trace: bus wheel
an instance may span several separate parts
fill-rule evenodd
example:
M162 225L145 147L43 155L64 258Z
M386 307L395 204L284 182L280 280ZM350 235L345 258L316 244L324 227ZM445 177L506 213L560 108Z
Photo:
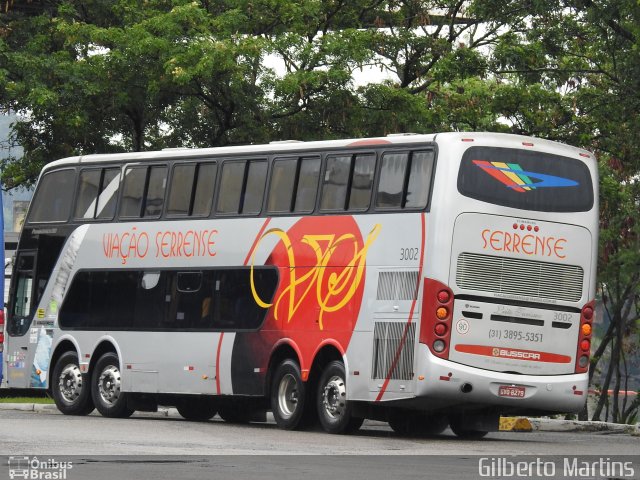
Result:
M52 394L57 407L64 415L86 415L95 409L90 392L90 383L87 375L81 373L77 355L75 351L64 352L55 365L52 378Z
M277 368L274 375L271 390L271 405L274 417L277 424L280 428L287 430L294 430L304 426L306 403L306 393L305 385L301 377L300 368L296 362L290 359L285 359Z
M326 432L334 434L352 433L358 430L361 426L364 420L363 418L354 417L352 414L352 405L347 401L346 380L345 370L343 363L339 361L332 361L325 368L319 381L316 399L319 419L322 427Z
M473 429L468 427L462 417L451 417L450 420L450 427L454 434L460 438L472 440L476 439L480 439L487 435L488 431L478 430Z
M105 417L118 418L130 417L135 410L128 408L127 403L126 393L122 392L121 374L119 368L119 360L115 353L108 352L99 358L93 370L92 383L92 387L91 391L94 403L98 411Z
M206 398L189 398L181 401L176 407L179 413L184 419L192 421L207 421L216 415L217 410L214 402Z
M448 420L446 416L440 415L433 415L413 414L408 411L399 411L390 415L388 422L391 428L398 434L404 436L423 436L436 435L442 433L446 428L448 424Z

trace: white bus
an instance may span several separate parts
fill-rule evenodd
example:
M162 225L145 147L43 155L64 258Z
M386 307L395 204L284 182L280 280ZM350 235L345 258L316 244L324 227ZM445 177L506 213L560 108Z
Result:
M16 253L8 310L7 379L10 387L49 388L61 412L78 416L96 409L104 416L118 417L171 404L188 420L207 420L217 413L225 420L239 422L264 419L269 409L282 429L298 429L317 419L328 433L354 432L365 418L384 419L400 434L442 431L448 424L459 436L478 437L497 429L500 414L542 414L579 411L585 403L594 306L598 220L597 164L591 153L553 142L513 135L478 133L446 133L373 138L74 157L52 162L41 173Z

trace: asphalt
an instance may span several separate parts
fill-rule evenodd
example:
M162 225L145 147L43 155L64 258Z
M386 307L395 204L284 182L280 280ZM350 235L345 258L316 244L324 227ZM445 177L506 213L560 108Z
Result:
M503 417L500 420L500 431L527 432L535 431L554 432L607 432L640 436L640 423L634 425L595 421L582 421L547 418ZM50 413L57 412L56 406L52 404L26 403L0 403L0 410L6 410L29 411L41 413ZM175 408L161 408L156 412L139 412L139 416L162 417L171 417L180 418L179 414Z

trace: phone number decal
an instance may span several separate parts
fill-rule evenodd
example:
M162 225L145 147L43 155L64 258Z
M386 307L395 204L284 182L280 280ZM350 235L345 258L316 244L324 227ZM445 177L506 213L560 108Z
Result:
M543 341L543 334L541 333L524 332L519 330L505 329L489 329L489 338L494 338L508 340L527 341L525 342L539 343Z

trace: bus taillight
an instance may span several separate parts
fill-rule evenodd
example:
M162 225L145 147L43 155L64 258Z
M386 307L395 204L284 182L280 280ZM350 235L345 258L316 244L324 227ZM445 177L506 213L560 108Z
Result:
M576 358L575 373L584 373L588 371L590 357L591 341L593 330L593 323L595 302L591 301L584 306L581 312L579 333L577 345L577 353Z
M5 321L4 316L4 310L0 310L0 352L4 351L3 350L4 338L4 325Z
M425 278L420 333L420 342L428 346L432 353L437 356L444 359L448 359L451 330L450 326L453 309L453 293L450 288L446 285L433 279Z

